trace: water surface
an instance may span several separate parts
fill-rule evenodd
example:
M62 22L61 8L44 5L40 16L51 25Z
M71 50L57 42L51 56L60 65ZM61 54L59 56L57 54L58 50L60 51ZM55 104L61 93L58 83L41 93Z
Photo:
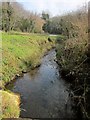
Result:
M73 113L72 107L72 103L69 97L69 94L67 90L69 86L60 76L58 66L56 62L55 63L56 55L55 50L51 50L47 55L43 57L42 62L40 67L33 70L28 73L24 74L23 77L18 78L13 84L14 85L9 85L8 88L9 89L14 92L19 93L21 96L21 112L20 117L29 118L73 118L74 114Z

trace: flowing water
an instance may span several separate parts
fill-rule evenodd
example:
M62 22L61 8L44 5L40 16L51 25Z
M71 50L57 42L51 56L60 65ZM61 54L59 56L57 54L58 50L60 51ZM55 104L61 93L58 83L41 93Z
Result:
M55 50L51 50L47 55L42 58L42 62L40 67L30 71L30 72L23 75L23 77L21 77L16 80L11 84L8 85L7 88L8 89L16 93L19 93L21 96L21 110L20 117L25 118L73 118L74 116L74 114L72 108L72 103L69 97L69 91L68 93L69 84L64 81L61 77L59 73L59 69L57 63L55 62L56 56Z

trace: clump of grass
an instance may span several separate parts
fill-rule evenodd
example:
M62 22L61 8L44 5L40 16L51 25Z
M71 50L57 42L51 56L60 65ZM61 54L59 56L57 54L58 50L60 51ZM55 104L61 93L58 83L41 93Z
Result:
M18 118L20 114L20 108L19 107L20 103L20 99L19 95L17 95L13 93L5 91L0 90L0 94L2 97L2 102L0 102L2 109L2 115L1 113L0 118Z

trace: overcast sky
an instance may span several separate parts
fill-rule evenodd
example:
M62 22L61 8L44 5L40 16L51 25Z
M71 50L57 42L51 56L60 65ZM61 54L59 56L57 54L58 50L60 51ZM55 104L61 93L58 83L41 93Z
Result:
M58 15L65 13L69 11L75 10L76 9L81 7L79 6L81 6L89 1L90 0L15 0L21 3L22 5L23 3L24 8L31 11L39 13L40 13L44 10L45 11L51 12L49 13L53 16Z

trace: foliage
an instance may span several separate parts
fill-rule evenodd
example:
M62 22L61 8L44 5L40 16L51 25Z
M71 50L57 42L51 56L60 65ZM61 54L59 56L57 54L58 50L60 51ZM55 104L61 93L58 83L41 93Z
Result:
M69 29L69 36L68 40L64 41L62 46L60 45L61 47L59 48L58 46L59 51L58 56L59 56L63 57L60 62L62 63L63 60L64 64L64 65L61 66L64 67L65 67L72 70L74 66L75 67L77 65L87 57L85 53L86 53L88 44L88 32L87 34L88 26L87 17L87 13L86 9L82 8L84 9L78 10L75 12L70 14L63 17L63 21L65 21L67 17L67 25L64 22L63 25L67 26L68 30ZM77 35L73 34L73 32L71 29L70 31L71 26L70 28L70 22L73 26L71 27L74 29L74 34L77 31ZM75 31L75 30L77 27L78 29ZM70 65L71 65L73 66L70 67ZM70 68L68 68L69 65ZM73 35L73 38L72 36Z
M88 25L87 23L85 24L87 17L86 6L84 6L84 7L80 9L75 12L72 12L62 16L52 17L54 18L49 18L43 26L43 30L46 32L50 33L51 34L61 34L67 36L69 38L78 37L79 33L79 30L80 32L82 26L81 26L82 24L80 23L83 23L83 28L84 26L85 31L87 31ZM77 21L77 25L76 23Z
M2 5L2 30L7 31L5 32L13 30L15 31L30 32L41 33L42 31L42 27L44 23L44 20L40 18L40 16L38 15L25 10L24 9L19 3L15 2L3 2Z
M10 30L11 28L10 29L11 24L11 20L13 12L13 10L11 9L13 9L10 4L10 2L7 2L7 3L3 3L2 6L2 30L5 30L6 32ZM4 4L4 7L3 5Z
M67 38L67 37L61 35L57 35L56 39L56 43L60 43L64 42Z
M48 13L42 12L42 19L45 19L43 20L48 21L50 17Z
M89 105L90 98L90 94L89 96L90 90L89 82L90 74L90 64L88 64L88 58L86 52L87 54L88 46L88 34L87 32L88 28L88 24L87 10L83 8L84 9L78 10L72 14L69 14L68 18L67 15L63 17L68 20L70 21L67 23L72 23L74 29L74 35L72 38L73 32L69 30L69 39L66 40L61 43L58 42L57 47L57 56L58 62L60 66L62 75L64 75L65 78L67 78L67 80L72 82L72 88L73 92L72 96L74 101L77 105L77 106L82 113L82 117L87 118L90 116L90 103ZM77 35L75 35L75 32L77 32ZM75 28L79 28L75 30Z

